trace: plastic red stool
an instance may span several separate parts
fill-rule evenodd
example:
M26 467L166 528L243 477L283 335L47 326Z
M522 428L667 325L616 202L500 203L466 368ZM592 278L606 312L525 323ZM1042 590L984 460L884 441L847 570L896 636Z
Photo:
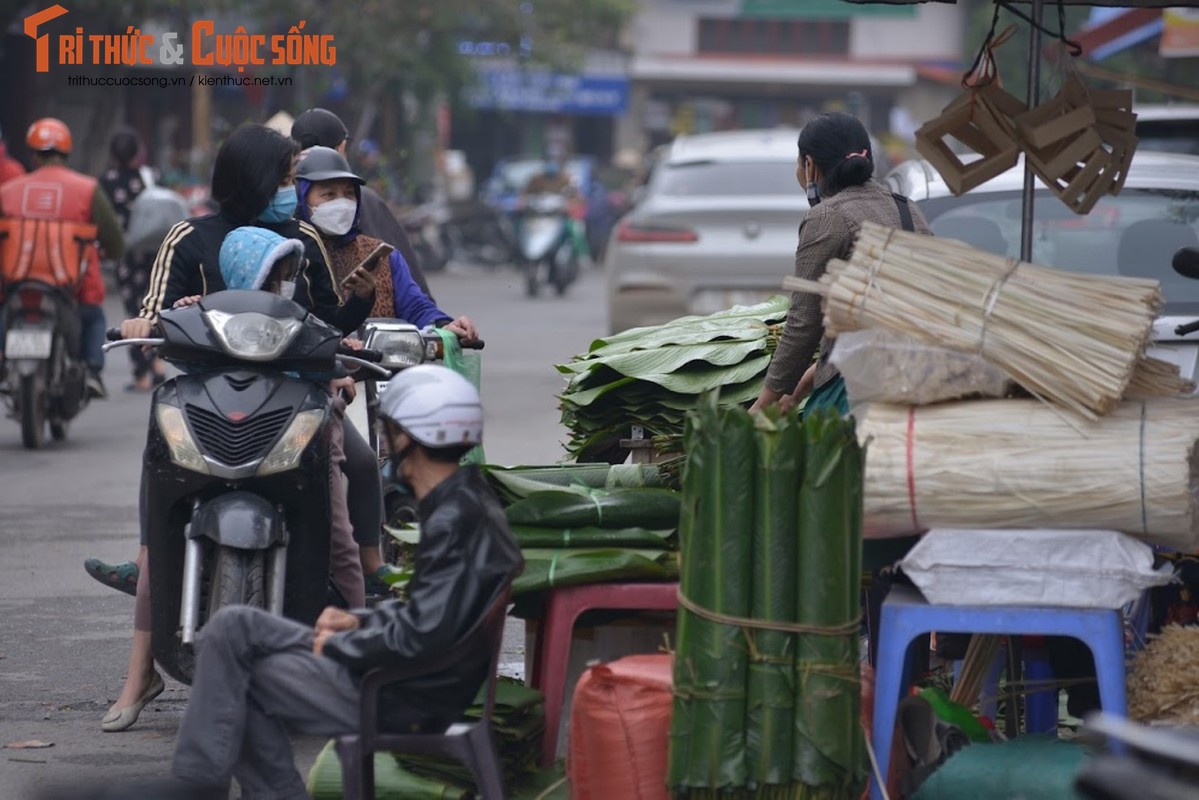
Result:
M566 683L574 625L578 617L585 611L595 609L664 610L672 611L677 609L678 582L666 583L604 583L547 589L544 619L537 635L530 685L540 690L544 696L545 727L542 744L542 766L551 766L555 760L560 721L567 688Z

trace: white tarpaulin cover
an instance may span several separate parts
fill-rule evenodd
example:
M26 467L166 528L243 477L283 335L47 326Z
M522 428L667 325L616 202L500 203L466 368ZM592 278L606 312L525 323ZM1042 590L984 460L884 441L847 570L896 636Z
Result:
M1145 589L1170 583L1174 569L1169 565L1154 571L1152 547L1117 531L1099 530L1003 529L986 530L934 529L924 536L901 562L903 570L931 603L950 605L991 605L1101 608L1116 609L1138 598Z

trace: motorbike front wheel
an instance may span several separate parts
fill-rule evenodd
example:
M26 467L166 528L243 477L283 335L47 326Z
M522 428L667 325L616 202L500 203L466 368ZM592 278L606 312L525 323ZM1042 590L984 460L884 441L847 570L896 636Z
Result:
M211 619L221 608L234 605L243 605L266 609L264 552L260 550L244 550L220 545L215 554L209 598L207 619Z
M39 449L44 442L45 420L44 397L40 375L35 374L21 377L19 398L22 441L26 449Z
M526 264L524 268L525 274L525 292L527 297L533 298L538 296L540 289L540 281L539 277L540 269L540 263Z
M557 296L563 296L577 277L579 269L578 255L572 252L568 257L564 265L554 261L551 265L552 280Z

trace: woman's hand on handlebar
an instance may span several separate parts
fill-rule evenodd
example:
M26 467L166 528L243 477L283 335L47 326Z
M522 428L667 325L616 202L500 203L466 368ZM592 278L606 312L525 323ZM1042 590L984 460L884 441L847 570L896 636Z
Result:
M124 320L120 326L121 339L141 339L148 338L152 331L153 325L152 321L140 317Z
M179 298L172 306L172 309L178 309L187 307L195 304L201 301L202 297L201 295L193 295Z
M451 331L456 334L461 341L468 343L476 341L479 337L477 328L471 319L465 316L462 316L445 325L446 329Z

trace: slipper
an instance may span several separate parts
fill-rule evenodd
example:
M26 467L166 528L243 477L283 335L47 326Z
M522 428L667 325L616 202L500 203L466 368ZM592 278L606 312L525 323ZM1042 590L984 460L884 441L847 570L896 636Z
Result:
M125 730L133 725L137 720L143 708L150 702L159 696L165 690L165 684L160 674L154 669L150 684L140 697L132 705L121 708L112 707L101 721L101 729L106 732L117 732Z
M105 585L126 593L135 597L139 571L136 562L128 561L111 565L94 558L90 558L85 561L85 571L96 580Z

